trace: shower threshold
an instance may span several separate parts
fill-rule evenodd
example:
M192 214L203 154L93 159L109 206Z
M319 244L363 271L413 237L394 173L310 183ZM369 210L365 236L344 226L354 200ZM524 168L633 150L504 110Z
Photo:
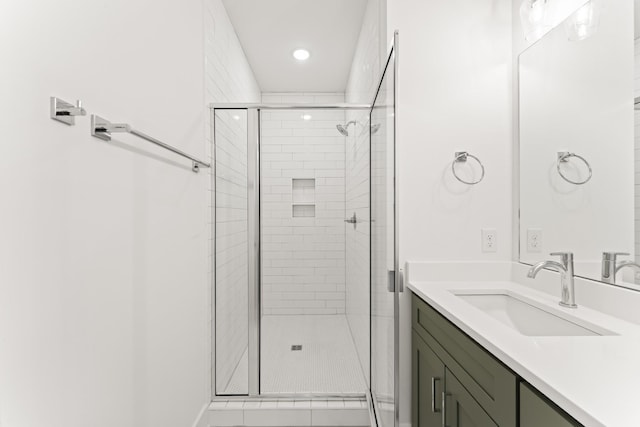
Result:
M367 399L363 395L359 397L355 396L319 396L307 398L298 396L292 397L272 396L240 397L236 396L227 398L217 397L209 406L204 423L199 424L204 427L253 426L321 426L325 427L340 426L369 427L371 416Z

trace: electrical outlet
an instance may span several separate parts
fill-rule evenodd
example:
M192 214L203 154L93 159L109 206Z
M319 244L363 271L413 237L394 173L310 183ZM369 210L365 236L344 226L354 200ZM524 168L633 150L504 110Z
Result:
M482 239L482 252L497 252L497 231L494 229L481 229Z
M542 251L542 229L534 228L528 228L527 231L527 252L532 252L536 253Z

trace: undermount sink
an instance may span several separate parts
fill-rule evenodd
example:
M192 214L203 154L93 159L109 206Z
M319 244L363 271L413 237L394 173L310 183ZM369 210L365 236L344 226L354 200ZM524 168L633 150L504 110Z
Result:
M475 290L473 291L453 291L456 296L490 316L523 335L530 336L593 336L616 335L609 331L548 306L531 300L523 296L504 290L490 290L481 291Z

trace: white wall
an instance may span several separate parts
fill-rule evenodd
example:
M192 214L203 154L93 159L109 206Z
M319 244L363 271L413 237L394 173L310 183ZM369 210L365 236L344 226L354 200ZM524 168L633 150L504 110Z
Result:
M600 24L596 33L588 39L577 42L568 40L564 25L560 25L519 56L520 153L520 261L531 263L547 258L550 251L567 250L574 251L577 275L600 279L600 260L603 251L633 252L634 199L633 86L633 4L629 2L607 2L601 13ZM593 177L588 183L578 186L565 182L556 171L556 156L558 151L569 151L585 157L593 169ZM588 178L588 169L579 159L572 158L560 169L571 179L579 181ZM529 251L527 247L527 230L542 229L541 250ZM615 209L602 209L607 206Z
M397 142L400 215L400 260L511 260L511 199L511 1L455 0L443 2L427 2L416 0L389 0L388 37L395 28L400 31L399 65L398 138ZM405 291L401 303L401 422L410 423L410 295ZM466 150L480 158L486 167L486 177L482 183L470 188L454 180L450 168L455 151ZM482 253L480 231L484 227L497 229L497 253Z
M0 426L34 426L95 427L190 426L210 396L210 300L207 266L209 232L206 226L208 173L192 174L190 163L134 137L118 134L110 144L89 136L89 117L79 117L74 128L49 119L49 95L73 101L80 97L89 111L115 121L125 121L198 157L206 157L206 126L203 15L202 1L135 2L119 0L63 1L7 1L0 6L0 43L4 64L0 72L3 88L0 187L4 199L0 217L0 341Z
M49 96L83 100L87 109L114 121L125 121L200 158L205 156L204 119L202 3L198 1L166 1L161 8L153 1L96 0L81 2L64 0L54 3L46 1L2 2L1 22L3 63L2 145L0 187L2 193L0 263L0 336L3 344L0 354L0 423L4 426L190 426L208 397L207 364L208 321L206 269L207 237L205 225L207 173L192 174L190 163L132 136L118 135L109 143L90 137L88 117L79 117L74 128L49 119Z
M247 364L241 362L246 352L248 343L248 284L247 185L247 112L232 113L221 111L216 129L221 136L216 159L217 169L218 222L216 252L216 306L211 311L210 323L215 329L216 341L224 345L215 346L216 377L217 391L229 393L233 392L246 393L249 385L230 381L235 371L235 378L246 378ZM260 102L261 92L232 25L221 0L206 0L204 17L205 35L205 103L248 102ZM210 190L208 196L210 211L208 217L209 255L213 247L212 211L214 196ZM207 113L207 150L210 157L213 146L211 127L211 115ZM209 283L213 283L212 277L214 257L209 256ZM209 190L213 189L213 177L209 176ZM209 378L211 378L211 367L210 363ZM217 325L213 316L218 319Z
M293 314L345 314L345 227L345 137L338 132L336 125L345 122L345 111L274 110L261 112L261 135L262 281L262 313L266 315ZM262 101L266 103L344 103L344 93L265 93ZM313 188L306 189L304 197L296 199L293 189L294 179L314 179ZM312 217L294 217L292 207L304 202L312 203L314 212ZM302 115L312 116L309 120L303 120Z

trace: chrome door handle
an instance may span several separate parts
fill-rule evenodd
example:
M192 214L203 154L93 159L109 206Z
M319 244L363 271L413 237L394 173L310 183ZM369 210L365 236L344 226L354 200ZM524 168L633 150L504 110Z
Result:
M441 408L442 414L442 427L447 427L446 422L446 398L452 395L443 391L442 394L442 410Z
M432 409L432 413L437 413L441 411L436 407L436 382L441 380L440 379L439 377L433 377L432 376L431 381Z

